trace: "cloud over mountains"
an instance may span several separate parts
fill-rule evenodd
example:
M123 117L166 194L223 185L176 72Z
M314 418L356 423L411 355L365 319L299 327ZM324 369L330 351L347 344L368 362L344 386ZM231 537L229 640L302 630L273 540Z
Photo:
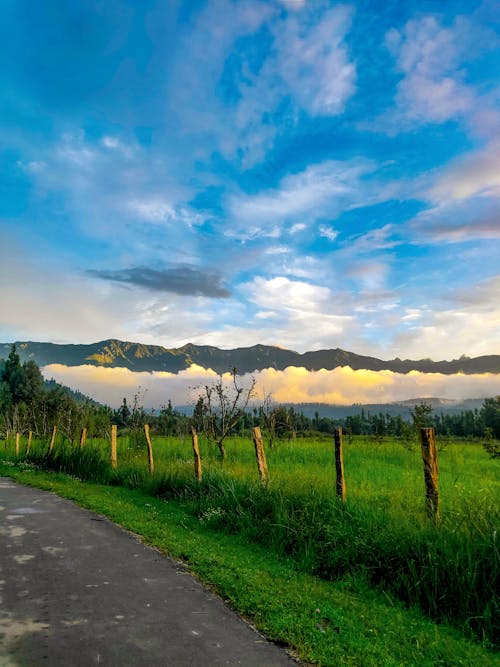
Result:
M268 369L251 374L257 381L258 402L269 392L277 402L318 403L332 403L340 405L350 405L354 403L381 403L398 402L411 398L435 396L451 399L492 396L500 393L500 376L493 374L469 375L448 375L419 373L401 374L385 371L352 370L348 367L340 367L333 370L308 371L304 368L291 367L281 371ZM177 374L163 372L145 373L136 373L124 368L105 368L86 365L75 367L53 364L43 368L44 375L85 393L99 401L118 406L125 396L129 401L138 392L145 407L158 409L170 399L177 405L193 405L204 385L217 379L217 373L195 365ZM240 378L244 386L250 382L250 374ZM231 376L227 373L224 380L230 384Z

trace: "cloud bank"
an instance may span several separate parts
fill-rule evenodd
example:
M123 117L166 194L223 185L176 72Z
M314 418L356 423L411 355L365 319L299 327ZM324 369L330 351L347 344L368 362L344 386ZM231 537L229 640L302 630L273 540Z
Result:
M384 403L401 401L406 399L432 396L451 399L492 396L500 393L500 374L462 375L425 374L415 371L405 375L386 371L353 370L349 367L340 367L333 370L308 371L304 368L289 367L282 371L269 368L251 375L257 380L257 401L270 392L276 402L311 403L315 402L348 405L355 403ZM106 368L87 365L76 367L53 364L43 368L44 375L85 393L97 400L117 407L125 396L129 400L138 392L145 407L158 408L167 403L170 398L175 405L193 404L202 387L215 381L218 376L214 371L195 365L177 375L165 372L135 373L125 368ZM241 381L246 386L250 381L250 375L244 375ZM231 375L224 375L225 381L231 383Z

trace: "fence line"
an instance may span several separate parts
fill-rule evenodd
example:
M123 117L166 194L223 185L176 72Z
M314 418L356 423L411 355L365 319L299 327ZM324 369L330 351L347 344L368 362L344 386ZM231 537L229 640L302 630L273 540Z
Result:
M430 520L437 524L440 522L438 480L439 476L438 457L435 432L435 428L421 428L419 432L423 465L425 493L425 511ZM333 443L336 478L335 487L336 494L345 504L346 500L346 486L343 457L342 428L337 428L334 433ZM252 428L252 437L254 445L259 478L262 483L267 484L270 478L267 465L263 440L260 427ZM193 427L191 431L194 462L194 473L197 480L202 481L202 465L197 432ZM144 430L147 447L149 473L154 474L153 444L151 438L149 424L144 424ZM118 464L117 451L117 425L113 424L111 428L111 441L110 462L113 469L117 468ZM54 449L58 427L54 424L47 452L49 456ZM15 432L15 451L16 457L20 457L21 443L21 433ZM81 429L80 448L84 447L87 441L87 426ZM33 436L33 432L29 430L25 454L30 455ZM5 450L9 445L10 432L5 430ZM482 479L479 475L468 474L465 476Z

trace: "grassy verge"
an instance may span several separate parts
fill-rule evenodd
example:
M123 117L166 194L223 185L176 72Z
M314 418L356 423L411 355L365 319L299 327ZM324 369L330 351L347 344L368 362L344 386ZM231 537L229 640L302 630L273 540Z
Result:
M182 500L185 511L205 526L222 533L239 535L242 540L267 548L278 557L292 557L297 571L327 580L351 579L364 580L374 588L410 607L417 606L434 621L452 624L468 636L473 635L482 641L500 645L500 604L497 592L500 581L500 553L498 549L499 506L498 483L488 482L495 470L483 470L474 450L457 466L457 459L463 456L463 449L446 451L442 459L443 516L438 528L429 523L424 514L420 486L416 484L415 465L418 452L406 451L400 446L376 447L356 444L349 452L353 490L345 506L334 496L328 461L332 454L313 442L299 443L292 448L272 451L276 464L270 484L264 488L256 479L249 441L242 439L228 445L228 460L225 464L205 456L203 482L194 479L191 460L186 458L186 443L166 440L162 448L158 442L159 463L152 476L144 464L143 452L120 444L120 466L113 470L104 449L97 447L73 448L59 444L48 456L45 448L33 448L28 460L43 469L67 473L84 481L124 487L169 500ZM319 476L317 469L319 462L327 472Z
M216 590L239 612L248 618L271 639L292 646L303 660L321 665L399 666L444 665L485 666L500 665L499 656L466 639L457 631L445 625L434 624L415 609L406 609L372 590L359 576L329 582L298 571L293 561L283 556L279 557L254 544L250 545L241 535L230 535L213 530L187 511L185 503L172 499L165 501L135 490L81 482L62 473L49 473L19 465L8 465L0 461L0 474L8 475L19 482L50 490L104 515L143 537L144 541L187 563L191 571Z

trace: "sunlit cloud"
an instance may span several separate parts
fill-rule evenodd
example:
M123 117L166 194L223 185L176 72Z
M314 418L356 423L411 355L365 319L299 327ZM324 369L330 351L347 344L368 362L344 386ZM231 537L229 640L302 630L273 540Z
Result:
M492 396L500 393L500 376L491 374L477 375L457 375L426 374L414 371L405 375L386 371L353 370L349 367L341 367L331 370L308 371L304 368L290 367L282 371L268 369L240 377L242 386L250 386L251 378L256 380L256 402L262 401L267 394L271 394L275 402L290 403L326 403L342 405L350 405L356 403L391 403L413 398L437 397L458 400L463 398ZM165 372L135 373L123 368L108 368L89 366L70 367L54 364L43 368L45 377L53 377L58 381L77 389L98 400L117 407L123 398L132 399L137 393L144 407L157 409L171 400L175 405L194 405L197 396L202 393L204 385L217 381L218 375L212 370L207 370L195 365L177 375ZM227 373L222 377L229 387L231 376Z

